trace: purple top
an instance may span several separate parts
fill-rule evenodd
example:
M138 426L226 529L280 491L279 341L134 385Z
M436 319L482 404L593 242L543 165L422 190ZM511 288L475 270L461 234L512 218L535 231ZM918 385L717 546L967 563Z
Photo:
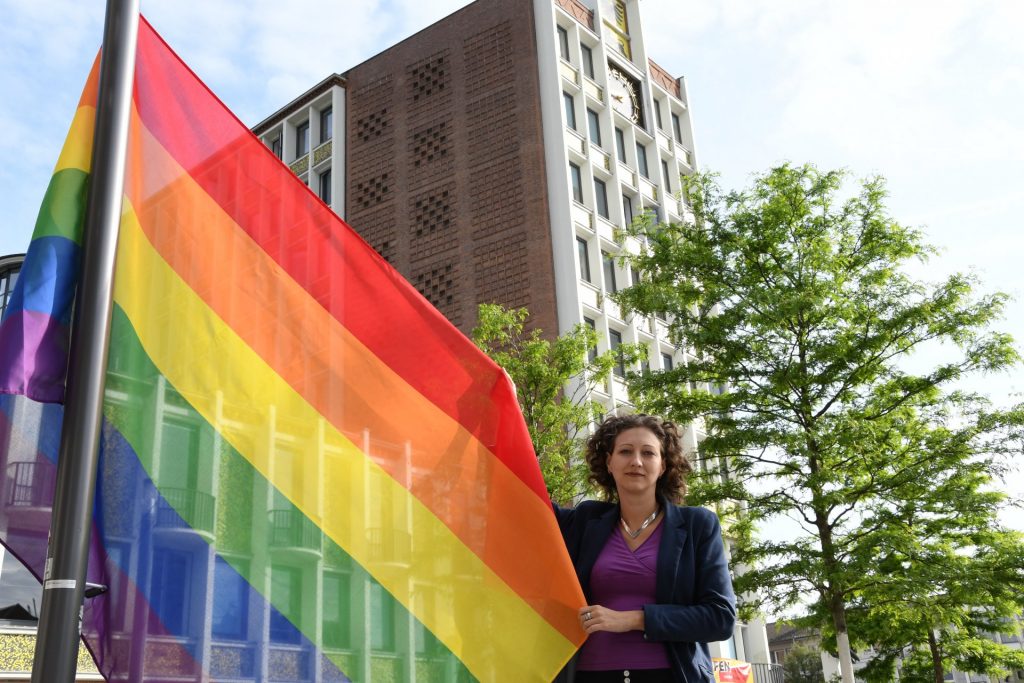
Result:
M616 529L604 546L593 568L590 583L591 598L594 604L621 611L642 609L644 605L655 603L656 581L656 560L661 541L663 524L659 524L652 533L636 551L630 551L620 530ZM622 633L600 631L591 634L582 646L577 665L578 670L641 669L667 668L671 666L665 645L660 642L649 642L644 640L642 631L635 630Z

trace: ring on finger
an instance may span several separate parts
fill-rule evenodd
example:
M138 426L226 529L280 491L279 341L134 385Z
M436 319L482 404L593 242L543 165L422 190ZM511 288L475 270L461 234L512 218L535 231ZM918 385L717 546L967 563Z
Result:
M589 610L584 615L584 621L588 621L592 619L592 614Z

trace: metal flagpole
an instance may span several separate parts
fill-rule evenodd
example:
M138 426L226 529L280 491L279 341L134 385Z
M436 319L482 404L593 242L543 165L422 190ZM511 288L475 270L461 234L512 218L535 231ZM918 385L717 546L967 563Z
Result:
M32 675L33 683L71 683L75 680L95 488L109 330L111 318L113 273L122 203L125 165L139 18L139 0L107 0L91 170L84 227L82 273L75 299L64 418L59 449L57 480L43 585L43 594Z

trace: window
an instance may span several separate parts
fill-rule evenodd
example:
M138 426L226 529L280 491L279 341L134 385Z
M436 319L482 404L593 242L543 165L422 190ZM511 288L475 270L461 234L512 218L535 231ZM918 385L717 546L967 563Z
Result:
M331 139L333 135L333 116L332 107L328 107L320 111L320 144L324 143Z
M629 266L630 280L630 285L633 286L640 284L640 274L632 264Z
M560 55L561 59L566 61L570 61L569 51L568 34L566 29L561 26L557 26Z
M0 272L0 319L8 305L17 281L20 270L20 265L18 265Z
M616 355L616 363L613 367L613 374L619 377L624 377L625 373L624 356L620 349L622 342L622 336L620 332L616 330L609 330L610 348Z
M596 360L598 352L596 344L588 350L588 362L593 362ZM583 319L585 324L596 334L596 325L595 321L589 318L585 317Z
M653 101L655 113L655 118L657 127L659 130L663 129L662 117L661 114L661 106L660 101L656 98L654 98Z
M301 636L299 631L289 620L286 615L296 617L300 613L301 605L301 577L300 570L291 567L275 566L271 570L271 598L273 605L270 616L269 629L270 640L274 642L296 644L300 642Z
M349 606L350 594L350 575L341 573L325 572L323 576L323 641L325 646L331 648L346 648L350 646L351 637L350 632Z
M153 564L151 576L151 597L152 609L161 617L150 621L150 633L158 633L164 629L169 635L182 636L187 635L188 627L188 611L190 599L191 565L191 556L186 552L164 548L156 548L153 553Z
M309 135L309 122L308 120L296 126L296 158L300 158L308 153L310 140Z
M215 639L243 640L247 638L248 630L248 583L233 567L220 557L215 557L214 573L212 623L212 634Z
M673 360L671 354L661 353L662 366L663 370L669 371L673 369Z
M618 290L615 271L614 257L606 252L602 251L602 259L605 284L605 289L610 293L616 293Z
M681 144L682 142L680 119L678 115L672 112L671 119L672 117L672 122L674 137L676 142Z
M581 172L580 167L575 164L570 162L569 164L572 188L573 199L578 203L583 203Z
M602 180L595 178L594 181L595 197L595 201L598 214L605 219L609 218L609 211L607 197L606 185Z
M591 142L599 147L602 145L602 141L599 118L597 113L588 107L587 111L588 123L590 138Z
M592 50L588 46L581 44L582 64L584 75L592 79L594 78L594 71Z
M634 219L634 215L631 197L624 195L622 197L624 220L627 227L631 225Z
M563 96L566 120L567 124L571 129L576 130L576 122L574 100L571 94L563 91Z
M331 205L331 180L332 174L330 168L319 175L319 196L326 204Z
M646 148L641 143L636 142L637 164L640 175L645 178L649 178L649 173L647 161Z
M193 489L197 487L198 477L198 462L190 454L199 452L199 434L198 427L182 422L169 420L163 424L161 435L159 469L161 486L178 489Z
M661 162L663 177L664 177L665 189L667 193L672 193L672 185L669 173L669 169L667 161L663 159Z
M588 283L592 282L589 260L588 244L582 237L576 236L578 257L581 279Z
M279 160L282 156L283 147L282 142L282 138L280 135L270 141L269 145L272 152Z
M379 583L372 583L370 593L370 614L374 615L370 623L371 635L371 648L375 650L394 651L396 638L394 607L394 602Z
M619 161L626 163L625 142L624 133L621 129L616 127L615 129L616 149Z

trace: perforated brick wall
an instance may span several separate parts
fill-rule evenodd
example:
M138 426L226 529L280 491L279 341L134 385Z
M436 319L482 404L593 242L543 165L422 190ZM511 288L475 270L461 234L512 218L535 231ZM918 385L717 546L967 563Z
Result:
M396 177L394 159L394 78L388 73L378 77L354 86L350 82L347 94L348 119L354 124L346 127L348 132L347 206L345 214L348 222L357 228L366 241L390 262L396 255L394 193Z
M540 114L539 87L532 0L478 0L346 73L349 114L346 210L350 223L451 321L468 333L477 322L476 305L485 301L531 308L531 325L542 327L550 337L558 332Z

